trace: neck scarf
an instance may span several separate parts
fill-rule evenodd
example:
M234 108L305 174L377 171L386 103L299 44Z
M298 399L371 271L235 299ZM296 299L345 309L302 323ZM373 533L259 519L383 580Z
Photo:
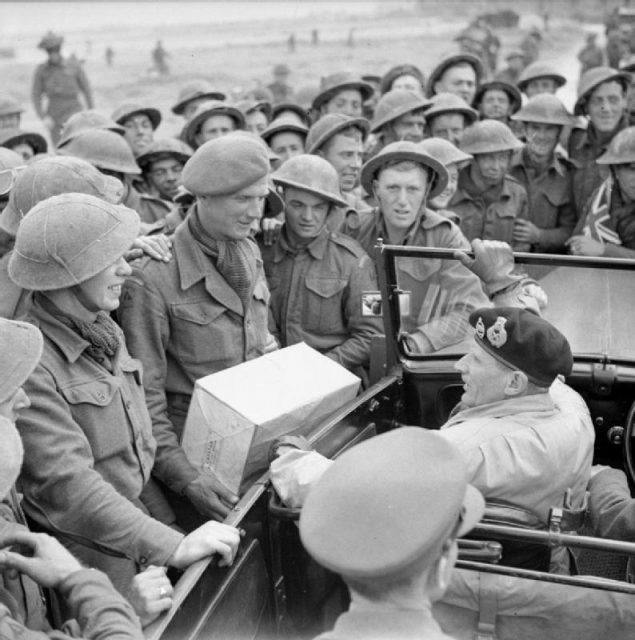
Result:
M211 258L219 272L233 290L237 293L243 304L243 309L247 308L251 296L253 276L250 266L248 251L244 241L240 240L235 241L231 240L224 241L212 238L205 230L200 221L198 211L195 207L187 217L190 231L203 252Z

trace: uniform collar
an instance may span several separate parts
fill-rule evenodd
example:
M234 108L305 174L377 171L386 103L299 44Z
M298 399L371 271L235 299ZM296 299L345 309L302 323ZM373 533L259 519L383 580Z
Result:
M607 148L610 141L615 135L623 129L629 126L629 122L628 113L625 113L622 117L612 134L604 144L600 145L598 139L598 132L593 124L589 119L587 129L585 130L585 134L581 136L576 146L576 149L580 150L585 147L590 148L597 148L603 151Z
M459 203L465 200L475 201L477 197L482 195L483 192L477 193L477 188L472 179L469 173L469 166L460 172L459 177L457 190L451 201L450 205ZM503 200L509 200L512 196L507 174L503 179L498 199Z
M559 175L562 177L566 176L566 168L563 159L559 157L555 150L552 154L552 158L547 167L547 172L555 171ZM525 169L530 168L528 154L526 146L514 154L512 161L512 168L521 166Z
M174 234L174 238L175 258L179 267L180 283L182 289L186 290L198 282L216 271L209 256L205 255L192 234L188 224L180 224L177 228Z
M317 236L307 245L303 249L297 250L290 246L287 237L285 224L280 234L278 242L276 243L274 255L274 262L279 262L284 258L287 253L297 253L305 249L315 260L322 260L325 254L330 234L327 226L325 225Z

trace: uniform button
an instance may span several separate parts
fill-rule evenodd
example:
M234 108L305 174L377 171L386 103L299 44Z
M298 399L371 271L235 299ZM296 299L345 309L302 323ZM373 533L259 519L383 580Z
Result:
M145 565L148 563L148 559L144 556L141 556L139 560L139 562L141 565Z
M106 399L106 395L102 392L100 392L97 394L97 398L101 401L103 401Z

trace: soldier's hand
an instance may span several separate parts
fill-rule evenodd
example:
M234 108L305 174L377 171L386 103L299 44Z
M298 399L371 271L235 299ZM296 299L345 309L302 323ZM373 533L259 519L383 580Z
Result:
M15 570L28 576L43 587L56 588L66 577L83 568L77 559L54 538L46 534L37 534L26 531L14 531L0 537L0 570ZM28 555L8 549L12 545L19 545L24 549L28 549Z
M144 571L134 576L132 583L126 596L132 605L140 619L142 626L148 625L164 611L168 610L172 605L173 588L168 578L164 567L150 566Z
M228 515L231 510L232 506L238 502L239 498L229 490L219 481L210 474L204 473L186 487L184 493L187 497L201 514L209 518L216 520L222 520Z
M513 240L517 242L523 242L531 244L537 244L540 240L540 229L533 223L527 220L519 219L514 222L513 236Z
M265 246L270 246L274 244L280 232L283 222L275 218L263 218L261 221L261 229L263 242Z
M197 560L217 553L221 555L223 559L219 562L219 566L228 566L233 563L240 541L240 533L235 527L222 523L209 521L185 537L171 557L168 562L172 566L179 568L185 568Z
M566 243L572 255L590 256L597 257L604 255L604 245L600 242L593 239L587 236L581 235L573 236Z
M135 254L133 259L145 254L158 261L169 262L173 256L171 251L172 243L169 237L163 234L148 236L140 236L136 238L129 253Z

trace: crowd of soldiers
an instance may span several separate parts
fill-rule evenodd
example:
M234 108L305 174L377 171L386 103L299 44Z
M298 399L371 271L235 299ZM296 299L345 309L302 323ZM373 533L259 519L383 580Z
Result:
M411 356L432 353L475 334L490 351L501 319L538 335L550 329L532 319L546 303L539 287L515 273L510 250L618 257L635 257L635 129L630 123L631 67L626 59L620 69L593 63L581 75L573 114L555 94L568 81L553 63L540 59L541 31L532 28L520 49L508 52L506 69L494 73L501 41L478 21L459 35L457 51L441 60L426 79L414 63L399 64L380 76L339 71L326 77L309 104L294 96L286 63L275 66L273 83L234 102L203 78L184 85L171 109L184 120L179 137L156 136L163 115L157 105L124 102L109 115L94 109L90 85L81 67L61 57L62 37L48 32L39 44L49 57L35 72L31 98L52 139L20 128L21 105L6 97L0 105L0 224L2 255L0 262L0 370L0 425L6 432L8 462L0 472L0 496L5 496L7 529L0 529L0 548L19 543L33 550L29 559L11 551L0 553L0 565L22 571L21 585L13 588L13 624L46 631L49 623L36 595L41 587L57 587L87 637L97 637L102 624L139 638L138 616L146 624L171 605L172 588L164 567L182 568L214 552L231 564L239 543L239 531L221 523L240 498L190 463L179 443L196 379L302 341L368 381L371 344L383 331L373 247L378 243L451 248L461 260L399 265L402 286L412 294L403 319L403 347ZM544 364L529 364L510 337L508 368L522 360L530 382L543 389L571 369L563 355L543 376ZM592 427L586 432L582 465L590 466ZM31 524L64 542L27 531L25 514ZM102 570L87 577L79 563ZM457 509L467 484L458 482ZM518 318L517 305L533 310ZM557 337L559 353L569 348ZM475 263L463 252L475 249ZM19 475L20 500L13 486ZM439 455L455 460L442 446Z

